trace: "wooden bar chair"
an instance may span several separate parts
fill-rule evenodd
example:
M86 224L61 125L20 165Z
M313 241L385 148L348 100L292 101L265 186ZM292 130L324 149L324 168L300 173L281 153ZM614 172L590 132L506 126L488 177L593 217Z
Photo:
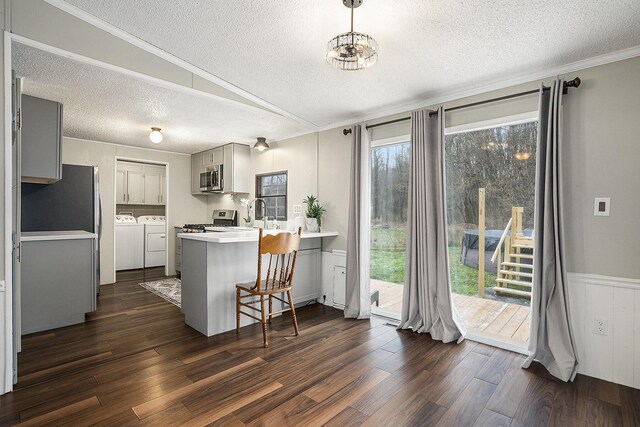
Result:
M273 315L291 311L292 315L295 335L299 333L293 301L291 293L294 270L301 237L301 228L298 229L296 234L284 232L273 235L263 235L262 227L259 231L257 277L255 282L236 284L236 332L239 333L240 323L240 315L242 314L261 322L262 326L264 348L268 347L267 332L267 317L270 323ZM264 254L269 256L266 278L262 281L262 262ZM273 299L277 299L289 307L273 312ZM260 313L261 317L242 311L240 307L245 307ZM268 312L265 311L265 298L268 298ZM260 308L256 308L256 304L260 304ZM287 300L283 299L286 293ZM275 294L281 294L282 298Z

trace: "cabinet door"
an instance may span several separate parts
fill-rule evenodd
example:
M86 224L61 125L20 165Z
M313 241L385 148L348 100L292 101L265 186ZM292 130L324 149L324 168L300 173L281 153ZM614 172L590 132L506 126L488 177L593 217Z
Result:
M162 205L162 187L164 171L164 166L150 166L144 165L144 203L147 205Z
M298 252L295 268L292 290L294 304L315 300L318 298L318 293L320 277L321 249L311 249L309 250L302 250Z
M127 173L123 170L116 170L116 204L127 204L127 186L126 177Z
M224 162L224 147L220 147L212 150L212 160L213 164L219 164Z
M202 194L200 190L200 173L203 167L203 153L199 153L191 156L191 190L192 194Z
M166 205L166 195L167 187L166 189L167 184L166 179L166 175L164 171L163 172L160 177L161 178L160 191L160 200L162 205Z
M62 104L52 101L26 95L22 95L21 102L21 118L22 122L21 139L21 173L23 182L44 183L51 183L62 178L61 146L62 140Z
M144 175L143 171L127 171L127 184L128 200L128 204L144 204Z
M214 155L213 150L209 150L202 153L202 167L205 168L210 166L214 164Z
M346 269L343 267L337 267L337 265L334 269L333 285L334 305L344 307L346 303Z

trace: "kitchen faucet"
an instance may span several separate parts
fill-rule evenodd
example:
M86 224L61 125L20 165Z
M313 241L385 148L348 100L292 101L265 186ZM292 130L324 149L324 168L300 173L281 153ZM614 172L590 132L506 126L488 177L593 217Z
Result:
M267 208L266 203L263 198L253 198L247 205L247 209L250 210L255 203L259 201L260 202L262 202L264 211L263 219L264 221L264 228L267 229L268 227L268 217L266 213Z

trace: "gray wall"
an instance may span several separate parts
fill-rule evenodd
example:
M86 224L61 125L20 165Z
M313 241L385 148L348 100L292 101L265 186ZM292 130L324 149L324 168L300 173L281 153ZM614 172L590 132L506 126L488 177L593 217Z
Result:
M571 91L564 101L564 161L565 171L564 192L565 198L566 252L569 270L573 272L597 274L640 279L640 227L638 221L640 216L640 103L640 57L577 72L584 82L579 89ZM593 217L594 197L611 197L611 217Z
M640 264L637 260L640 229L637 224L640 210L640 192L636 189L640 182L640 64L640 58L634 58L567 74L566 79L580 76L583 82L580 88L571 90L564 100L564 148L563 152L567 267L570 272L596 274L639 279L640 275ZM323 250L346 249L350 144L350 137L343 137L341 127L318 133L318 196L329 207L323 222L324 229L340 231L340 237L324 243ZM446 126L454 126L537 110L536 95L447 113ZM448 107L537 88L541 82L533 82L447 103ZM374 129L373 139L381 139L407 134L410 130L409 122ZM612 197L611 217L593 217L594 197ZM410 115L408 112L371 121L375 123ZM287 140L288 144L306 140L309 135Z

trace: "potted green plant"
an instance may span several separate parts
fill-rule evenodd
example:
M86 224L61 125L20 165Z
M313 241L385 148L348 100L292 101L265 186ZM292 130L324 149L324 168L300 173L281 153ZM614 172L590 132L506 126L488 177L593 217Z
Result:
M326 212L325 208L319 204L318 200L314 195L309 195L303 200L303 204L307 204L306 219L306 227L309 232L316 232L320 231L322 215Z

